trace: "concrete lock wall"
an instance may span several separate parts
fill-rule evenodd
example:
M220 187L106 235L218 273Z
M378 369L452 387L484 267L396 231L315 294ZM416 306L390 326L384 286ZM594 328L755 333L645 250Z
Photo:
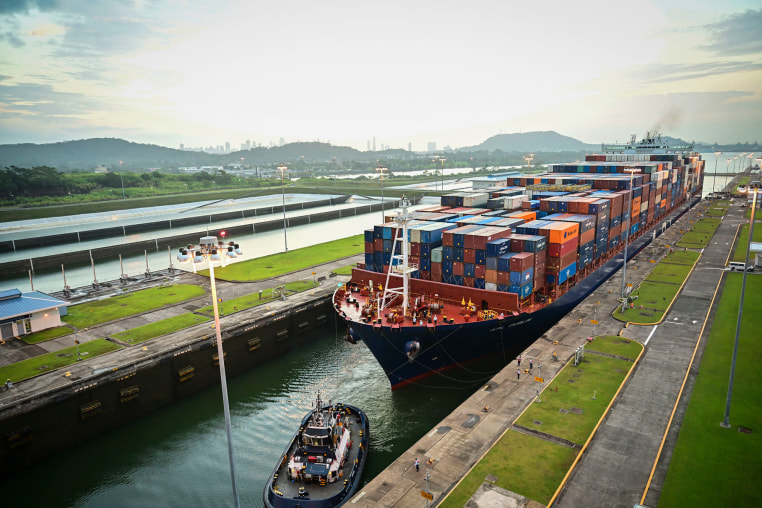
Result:
M133 421L162 407L190 396L211 385L219 385L219 367L217 361L216 336L212 333L195 342L110 371L75 381L70 385L41 395L34 400L21 402L14 407L6 407L0 421L0 474L9 472L86 441L104 432ZM230 378L314 340L317 331L334 329L334 314L329 295L281 313L223 331L226 373Z
M57 268L63 263L70 265L89 263L91 254L93 260L112 259L122 255L158 250L166 250L167 246L174 247L197 243L199 238L208 234L206 229L201 231L91 249L79 250L66 253L0 263L0 273L11 275L26 274L30 270ZM287 218L287 226L290 227L380 211L382 207L381 202L352 208L341 209L295 217ZM273 220L225 228L231 235L246 234L276 230L283 227L283 217ZM35 242L35 247L65 243L75 246L80 242L76 232L32 239L16 241L16 248L21 249L20 244L26 242ZM9 242L0 242L0 251L13 252ZM398 206L396 201L386 202L386 208ZM138 231L130 229L138 226L126 226L128 233ZM291 205L293 209L300 209L302 204ZM117 236L122 236L122 228L119 227ZM176 226L178 221L171 221ZM97 231L90 234L96 235ZM276 211L280 211L279 206Z

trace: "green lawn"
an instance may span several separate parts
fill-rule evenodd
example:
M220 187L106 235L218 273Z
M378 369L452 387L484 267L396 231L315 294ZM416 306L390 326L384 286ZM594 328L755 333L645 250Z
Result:
M730 206L729 204L724 206L719 206L718 207L719 203L715 203L707 209L706 214L711 217L720 217L724 216L727 212Z
M693 248L702 248L706 247L714 234L721 221L720 219L703 218L692 226L691 231L686 232L681 239L676 245L680 247Z
M698 253L690 251L681 251L677 250L679 251L674 251L666 256L663 261L670 263L681 264L693 265L698 257Z
M439 506L446 508L463 507L489 474L497 478L495 485L546 504L555 492L576 456L577 450L524 434L513 430L508 430L486 455L469 473L456 488Z
M334 273L337 275L346 276L350 276L352 272L352 269L356 267L353 263L352 265L349 265L339 268L333 270L332 273Z
M217 279L232 281L255 281L270 278L335 260L364 252L364 242L363 235L356 235L347 238L259 258L234 263L223 268L215 268L215 275ZM208 270L198 271L208 276Z
M117 339L135 345L159 336L163 335L201 323L210 321L211 317L202 316L192 313L188 313L170 318L114 334L111 336Z
M597 352L619 356L624 358L635 359L643 350L643 346L638 342L624 337L610 336L602 336L585 345L585 351Z
M15 383L77 362L77 345L72 346L55 352L48 353L0 368L0 379L4 380L9 379ZM93 357L122 348L121 347L104 339L96 339L96 340L80 344L79 348L83 361ZM74 337L71 342L74 343Z
M69 314L62 319L66 322L79 328L83 328L160 308L166 305L177 303L203 295L206 291L200 286L185 284L177 284L146 289L69 307Z
M593 351L635 359L639 356L643 349L638 342L623 337L600 336L585 346L586 354L579 366L568 364L541 394L541 402L533 403L515 423L582 444L586 442L626 375L634 365L634 361L619 360L597 354ZM439 506L446 507L460 507L465 505L488 475L496 476L496 485L544 504L549 502L574 460L578 450L556 444L541 438L509 430L495 444L464 479ZM581 409L581 414L559 412L570 408ZM535 420L543 422L535 425Z
M669 263L671 262L663 261L661 263L657 264L647 278L647 280L658 282L667 282L681 284L692 268L692 265Z
M275 289L271 288L262 291L261 300L259 293L254 293L229 300L224 300L217 304L221 315L225 315L240 311L268 303L281 297L273 295ZM286 284L286 294L293 292L300 292L315 287L312 281L299 281ZM213 307L211 304L202 308L196 310L197 313L205 314L209 316L213 316Z
M21 340L27 344L35 344L73 333L75 332L69 327L65 326L62 326L37 332L20 337Z
M735 251L731 260L734 261L745 262L746 250L748 244L749 224L744 224L737 238L737 242L735 247ZM762 222L755 221L755 225L753 233L753 242L762 242ZM752 263L755 256L750 255Z
M643 324L660 322L700 254L696 251L683 251L671 252L658 264L654 267L652 271L631 295L638 297L634 300L632 308L627 308L624 313L619 306L613 311L613 317L621 321Z
M632 366L632 362L601 355L586 351L584 359L578 366L568 365L553 381L541 396L542 402L534 404L515 422L526 427L574 442L580 445L584 444L603 413L607 405L621 384L626 374ZM580 415L571 410L581 410ZM597 342L605 339L597 338Z
M710 505L737 506L762 506L762 485L756 480L762 472L762 404L762 385L759 381L759 366L762 361L762 344L759 340L759 309L762 304L762 277L748 276L729 421L733 428L727 429L719 425L724 418L730 368L735 335L742 277L742 273L729 273L699 368L699 373L684 418L659 501L659 507L705 506ZM751 429L751 433L739 433L739 427Z

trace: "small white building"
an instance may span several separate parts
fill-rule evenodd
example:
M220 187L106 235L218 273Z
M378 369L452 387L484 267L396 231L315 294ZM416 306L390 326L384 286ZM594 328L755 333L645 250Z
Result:
M67 307L70 303L37 291L23 293L18 289L0 291L0 339L4 340L55 327L61 326L61 316L67 315Z

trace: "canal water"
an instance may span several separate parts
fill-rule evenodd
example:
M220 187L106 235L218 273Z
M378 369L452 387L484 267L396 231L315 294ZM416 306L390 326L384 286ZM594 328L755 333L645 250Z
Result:
M263 507L262 494L266 481L305 414L309 411L317 390L321 390L323 399L350 403L364 410L370 419L371 441L364 482L369 481L431 429L481 385L449 379L436 389L411 386L392 392L382 370L364 345L346 343L331 332L319 336L312 344L244 374L228 380L237 484L241 507ZM196 395L37 464L2 478L3 506L105 507L210 507L233 506L225 425L219 385Z

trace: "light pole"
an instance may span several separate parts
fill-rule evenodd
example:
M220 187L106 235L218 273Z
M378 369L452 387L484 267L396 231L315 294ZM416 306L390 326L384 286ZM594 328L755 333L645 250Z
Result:
M723 189L722 191L724 194L727 184L727 177L729 173L729 164L731 160L734 160L732 158L728 158L727 160L726 167L726 171Z
M440 174L441 186L441 190L443 193L443 167L444 163L447 159L441 156L435 156L432 160L432 162L434 162L436 167L436 162L440 162L441 166ZM435 191L436 189L436 182L435 184Z
M123 161L121 160L119 161L120 167L120 177L122 189L123 199L124 200L126 199L125 194L124 181L123 183L122 167Z
M376 170L380 175L381 188L382 200L382 223L386 222L385 221L385 213L384 198L384 194L383 185L384 175L389 169L381 166L377 164Z
M720 151L716 151L715 154L716 158L715 167L715 174L713 180L713 186L712 191L714 194L715 190L716 176L718 158L721 153L722 155L722 152Z
M288 252L287 243L287 224L286 219L285 198L284 175L285 170L288 169L286 165L282 163L278 167L278 171L279 169L281 174L282 192L283 219L284 227L284 252Z
M190 261L195 264L207 261L209 266L210 282L213 309L218 361L220 376L228 446L229 463L235 507L240 507L237 489L232 439L232 429L225 370L219 311L214 270L214 262L222 259L223 254L233 259L242 253L239 247L231 243L226 250L220 245L219 249L225 251L221 254L218 249L216 237L203 237L198 247L189 247L194 250L192 260L185 249L181 249L177 257L178 261L183 262ZM220 235L225 236L224 231Z
M523 158L527 164L527 170L528 170L530 165L534 158L534 153L531 153L527 155L523 157Z
M632 213L632 187L633 175L642 171L637 168L625 168L624 171L630 173L629 196L627 215L627 224L624 251L622 280L621 291L621 297L622 307L621 312L625 313L627 299L625 297L625 286L626 270L627 258L628 242L630 234L630 217Z
M724 418L723 422L720 425L725 428L731 428L729 418L734 378L734 373L736 364L742 315L747 274L747 268L749 264L750 245L752 244L755 215L756 204L759 188L749 186L740 192L744 193L753 192L752 207L750 217L750 222L748 240L746 250L745 259L737 320L734 347L732 357L729 381Z

